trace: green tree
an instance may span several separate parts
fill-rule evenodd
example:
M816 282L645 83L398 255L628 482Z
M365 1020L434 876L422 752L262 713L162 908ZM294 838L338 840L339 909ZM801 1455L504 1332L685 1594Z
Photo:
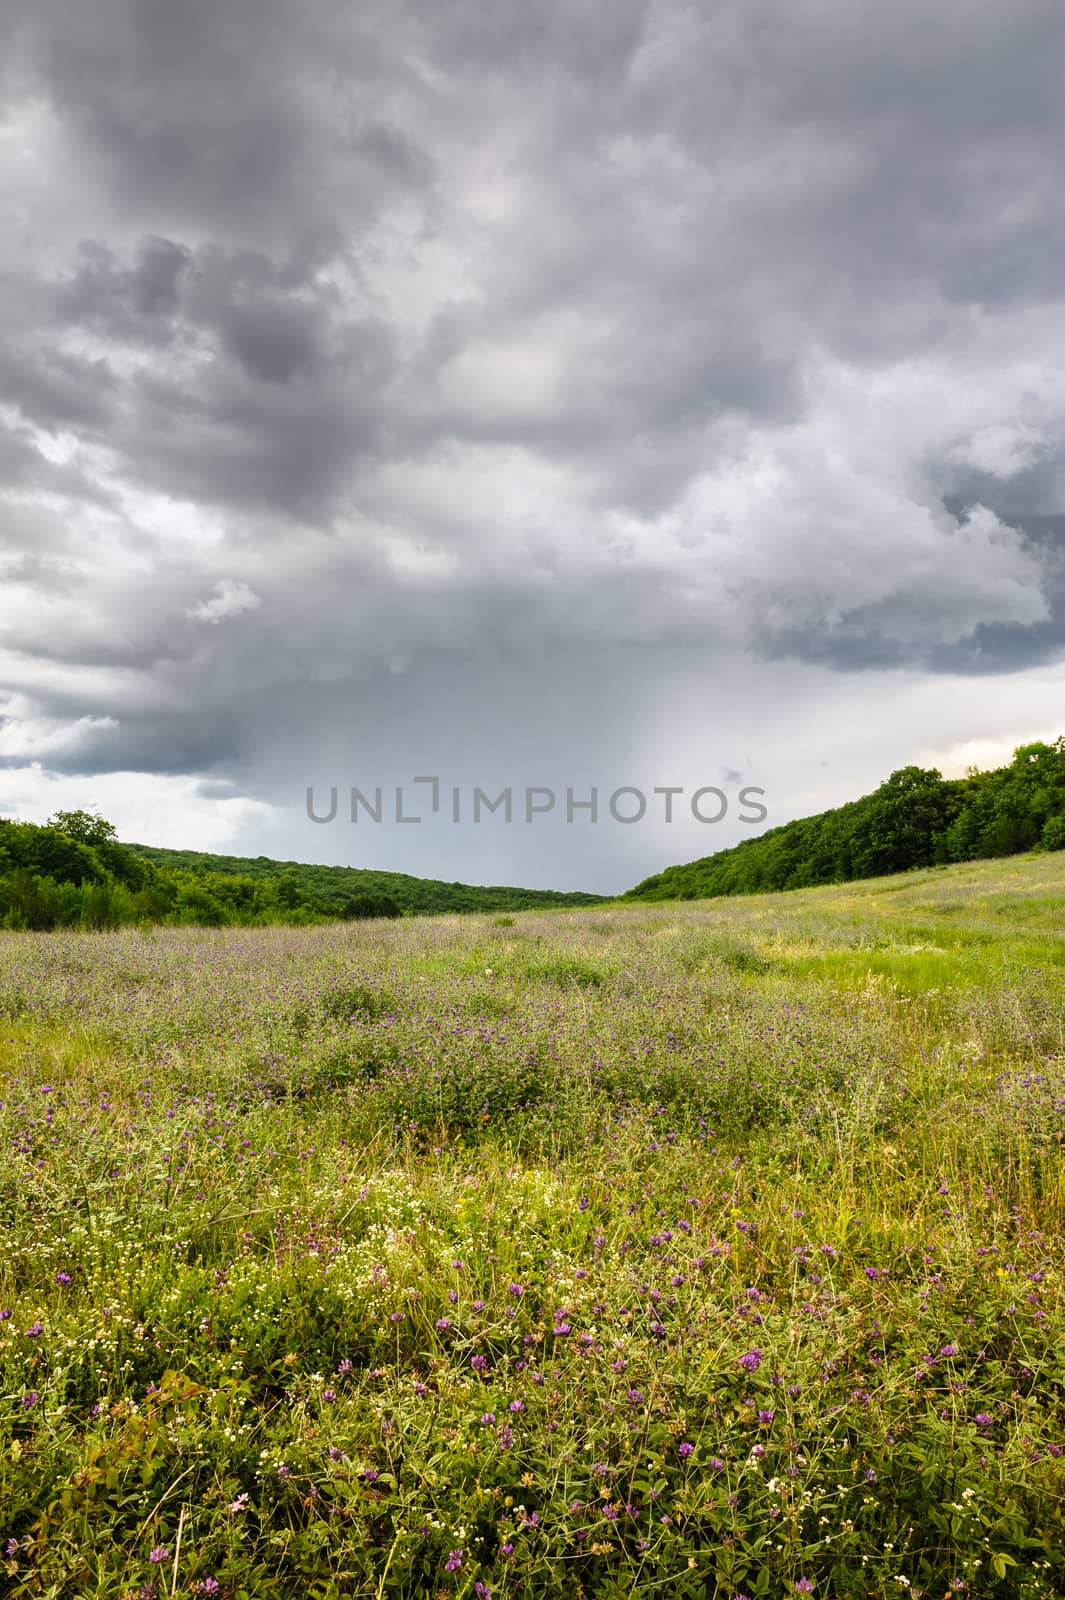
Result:
M102 843L117 842L117 833L115 827L98 813L75 808L75 810L59 810L47 820L46 826L88 845L94 846Z

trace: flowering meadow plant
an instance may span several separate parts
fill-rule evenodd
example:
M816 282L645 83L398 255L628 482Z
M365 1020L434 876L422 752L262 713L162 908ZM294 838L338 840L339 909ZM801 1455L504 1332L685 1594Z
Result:
M1061 978L1062 863L1046 857L767 899L322 928L0 936L0 1590L18 1596L412 1597L936 1597L1038 1600L1065 1592L1065 1311L1063 1307L1065 1000Z

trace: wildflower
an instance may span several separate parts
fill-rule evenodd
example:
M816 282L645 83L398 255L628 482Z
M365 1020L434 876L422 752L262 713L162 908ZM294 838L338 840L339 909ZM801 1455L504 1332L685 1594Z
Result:
M772 1410L758 1410L758 1419L759 1423L766 1426L771 1425L774 1420L775 1414Z
M344 1358L339 1364L337 1368L337 1374L342 1376L350 1373L353 1368L353 1364L350 1359Z
M153 1546L149 1553L149 1562L153 1564L160 1564L168 1559L170 1554L170 1549L166 1546Z
M713 1471L720 1471L724 1469L725 1462L720 1458L716 1457L710 1457L708 1464L709 1468Z
M687 1459L694 1451L694 1445L688 1441L682 1441L678 1447L678 1454L681 1459Z
M479 1580L475 1583L474 1594L477 1600L491 1600L491 1593L490 1586L484 1582Z
M322 1396L322 1401L325 1403L333 1403L336 1399L336 1391L330 1388L323 1391Z
M629 1403L634 1406L639 1406L644 1404L645 1397L642 1391L636 1388L630 1388L627 1394L627 1398Z
M479 1420L481 1425L486 1426L494 1425L496 1418L494 1412L486 1412L481 1415Z
M31 1338L35 1338L40 1337L43 1332L43 1324L39 1321L35 1321L31 1326L26 1329L26 1337Z
M796 1591L800 1593L810 1593L813 1589L813 1584L807 1577L802 1577L796 1582L795 1587Z
M452 1327L451 1318L443 1317L436 1321L435 1326L438 1331L446 1331Z
M952 1357L959 1354L958 1346L948 1343L943 1346L940 1351L940 1355L944 1357Z
M328 1450L328 1455L330 1460L336 1462L343 1459L343 1453L341 1449L335 1446L330 1446ZM235 1508L231 1507L231 1510Z
M525 1408L525 1402L520 1399L516 1399L510 1402L508 1409L512 1413L521 1413Z
M246 1493L241 1493L229 1506L230 1513L234 1515L238 1514L245 1510L249 1502L249 1495Z
M452 1572L459 1570L462 1566L463 1550L460 1548L450 1550L445 1565L445 1571Z
M478 1354L471 1357L470 1365L473 1370L478 1372L482 1372L486 1370L488 1365L487 1358L482 1355Z
M740 1364L747 1372L752 1373L757 1371L763 1360L763 1352L758 1348L750 1350L740 1357Z
M517 1283L512 1282L509 1286L509 1293L516 1298L520 1298L524 1292L523 1286Z
M291 1470L286 1463L280 1463L277 1469L278 1475L282 1480L287 1479L290 1475Z
M55 1275L55 1280L56 1284L62 1286L69 1285L72 1281L71 1275L65 1271L58 1271Z
M220 1584L212 1575L198 1581L195 1586L195 1592L201 1595L208 1596L216 1596L220 1591Z
M39 1397L37 1391L32 1390L22 1396L22 1405L24 1409L28 1410L36 1405Z

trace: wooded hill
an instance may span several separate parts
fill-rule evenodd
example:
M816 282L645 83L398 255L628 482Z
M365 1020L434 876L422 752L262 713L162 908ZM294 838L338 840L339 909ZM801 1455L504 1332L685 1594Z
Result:
M622 898L628 900L692 899L799 888L891 874L910 868L1010 855L1035 848L1050 850L1065 848L1065 737L1052 744L1038 742L1019 746L1008 766L954 780L945 780L937 770L908 766L894 773L871 794L837 808L773 828L734 847L648 877Z
M486 912L598 903L596 895L430 880L393 872L224 856L120 843L112 823L87 811L59 812L44 825L0 819L0 928L40 930L59 927L102 928L134 923L225 925L305 924L329 920L400 916L405 913Z

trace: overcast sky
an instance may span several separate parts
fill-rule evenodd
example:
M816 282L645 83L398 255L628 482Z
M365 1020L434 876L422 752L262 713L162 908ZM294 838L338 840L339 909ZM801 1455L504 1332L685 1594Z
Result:
M738 786L763 787L771 824L858 795L903 763L992 765L1022 739L1065 732L1065 11L1060 0L719 0L713 4L617 0L355 0L0 0L0 812L41 820L60 805L97 805L132 840L396 868L450 878L610 890L752 832L735 818ZM430 773L442 780L441 812L416 826L347 822L346 789L391 788ZM600 789L601 820L521 819L525 785ZM450 788L516 789L515 821L450 822ZM617 786L686 788L670 825L659 797L634 825L614 822L605 801ZM732 803L720 825L694 822L686 795L719 785ZM307 820L304 791L336 785L342 814L329 826Z

